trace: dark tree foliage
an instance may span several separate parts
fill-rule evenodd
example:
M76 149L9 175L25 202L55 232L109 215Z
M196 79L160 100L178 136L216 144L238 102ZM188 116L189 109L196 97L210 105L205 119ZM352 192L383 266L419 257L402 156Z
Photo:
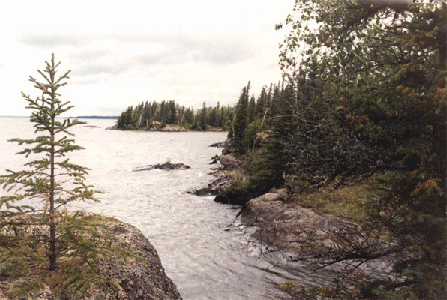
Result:
M357 297L383 299L445 299L446 219L446 68L447 5L442 1L415 1L411 5L391 1L345 0L335 1L313 0L309 1L297 1L293 12L284 22L292 30L281 47L281 66L287 79L284 88L276 84L263 89L257 99L254 115L246 87L242 92L236 110L232 135L232 150L245 159L244 170L249 178L233 190L255 195L284 183L291 193L311 192L323 187L337 188L342 185L357 183L368 179L372 189L381 195L378 201L369 203L365 210L369 215L368 224L370 232L379 232L385 228L391 231L400 242L395 248L382 251L384 256L391 252L401 256L401 263L395 265L400 282L370 282L358 291ZM336 260L353 259L353 253L338 253ZM367 254L355 258L360 261L369 259Z
M266 116L269 110L268 106L270 101L268 92L267 91L265 86L261 89L261 93L258 98L256 104L256 113L257 117L261 120L261 124L264 124Z
M244 87L242 91L236 106L234 119L233 124L233 134L232 143L235 155L240 155L245 154L247 150L247 146L245 142L245 131L248 124L248 114L250 83L248 83L246 87Z
M375 229L390 228L402 243L394 250L404 256L411 252L414 259L404 259L395 268L402 276L400 284L384 283L380 288L372 283L369 292L365 289L364 297L403 299L442 299L446 297L445 285L446 137L446 27L447 7L443 1L416 1L405 4L389 1L313 1L296 1L294 12L285 22L294 29L281 48L281 63L291 82L298 82L299 108L296 113L300 121L299 130L286 145L295 160L292 164L293 185L298 189L330 184L337 186L347 181L360 180L375 174L375 184L371 189L381 189L383 196L370 211L372 223L380 225ZM310 20L319 25L317 31L307 26ZM299 47L307 43L307 49L304 53ZM295 54L299 54L301 59L297 61Z
M282 90L278 90L278 98L275 104L278 114L273 117L270 121L271 127L267 138L264 142L263 147L260 151L251 155L244 167L249 176L249 180L248 187L255 195L263 193L274 187L280 187L284 182L284 175L292 161L292 156L286 146L290 144L291 140L298 129L297 125L297 121L293 112L296 107L296 94L294 86L291 84Z
M199 116L199 129L203 131L206 130L207 124L208 123L207 112L206 103L204 102L200 111Z

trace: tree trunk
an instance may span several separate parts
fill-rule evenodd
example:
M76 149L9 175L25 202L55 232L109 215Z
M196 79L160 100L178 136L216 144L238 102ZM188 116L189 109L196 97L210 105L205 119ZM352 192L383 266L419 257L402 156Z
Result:
M49 202L49 232L50 236L49 243L49 270L52 271L56 269L56 227L54 217L55 208L54 207L55 176L55 144L54 146L55 138L55 117L54 113L51 117L50 132L51 151L50 152L50 179ZM53 54L52 63L52 69L49 75L50 75L51 87L50 85L51 93L51 111L54 111L55 107L55 98L56 96L54 82L54 73L55 67L54 56Z

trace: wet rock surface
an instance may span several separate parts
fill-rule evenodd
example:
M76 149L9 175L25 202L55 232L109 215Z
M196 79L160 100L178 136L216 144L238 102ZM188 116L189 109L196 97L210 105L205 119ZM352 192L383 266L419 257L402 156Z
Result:
M214 201L220 203L234 205L238 205L242 206L245 205L248 200L249 200L250 196L248 193L241 191L233 190L229 189L231 190L224 190L220 191L218 195L215 197Z

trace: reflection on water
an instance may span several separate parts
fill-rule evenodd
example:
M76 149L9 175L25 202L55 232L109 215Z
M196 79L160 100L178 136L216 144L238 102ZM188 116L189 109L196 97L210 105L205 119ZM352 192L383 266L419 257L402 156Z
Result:
M215 165L210 165L211 157L220 153L220 149L207 147L208 145L225 140L226 133L206 133L194 132L186 133L128 132L105 130L106 127L113 125L113 120L88 120L89 124L97 127L79 125L72 130L76 135L76 142L86 148L70 156L72 161L91 169L87 181L105 193L98 195L99 203L77 203L70 206L118 218L139 228L156 248L168 275L175 283L184 299L266 299L269 291L273 290L273 282L281 282L290 279L289 274L274 269L272 265L259 258L246 255L247 236L233 230L225 230L233 221L238 212L237 208L215 203L212 197L198 197L185 192L205 186L213 179L209 173ZM7 138L20 137L31 137L33 131L28 119L16 119L0 118L0 171L3 175L5 168L19 169L24 162L23 158L14 154L19 150L16 144L6 143ZM167 162L188 164L192 169L171 171L154 170L145 172L131 172L136 167L151 164Z

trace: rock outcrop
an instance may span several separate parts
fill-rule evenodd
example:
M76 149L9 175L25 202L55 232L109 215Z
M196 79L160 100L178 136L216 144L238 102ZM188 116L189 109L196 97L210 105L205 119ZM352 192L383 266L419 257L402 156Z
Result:
M251 232L252 237L267 245L279 253L281 257L286 258L286 264L290 262L305 261L310 262L318 260L319 264L326 265L333 269L335 261L338 269L347 269L356 265L355 260L363 261L359 270L371 276L387 276L391 271L394 258L394 249L398 248L398 242L390 238L386 240L371 237L358 223L331 215L322 215L315 213L312 209L302 207L295 203L284 202L285 190L278 190L250 200L242 210L240 216L242 225L254 228Z
M214 173L216 179L209 184L207 187L218 191L218 193L214 200L216 202L233 205L243 205L250 199L250 195L246 192L237 190L230 188L233 182L238 173L241 166L241 161L232 155L224 154L219 156L221 165Z
M220 162L220 166L211 174L215 176L216 179L209 183L208 186L197 190L188 191L188 193L197 195L198 196L217 196L215 199L216 202L220 202L228 204L236 204L231 201L227 201L228 196L230 198L228 190L234 178L234 171L239 169L240 165L239 161L231 155L222 155L218 156L216 155L211 158L211 164ZM212 147L213 145L209 146Z
M120 248L126 251L131 251L139 253L134 257L132 256L127 259L120 257L104 257L99 268L99 273L101 277L107 284L91 287L87 291L84 296L72 296L68 290L62 299L89 300L114 300L118 299L127 300L145 299L150 300L165 300L182 299L174 283L166 275L157 252L144 235L135 227L112 218L103 218L103 223L107 228L101 229L102 233L113 238L114 241L111 246ZM41 291L36 295L29 299L42 300L59 299L48 287L44 285ZM10 299L2 292L15 282L9 282L7 278L0 277L0 299ZM33 276L29 274L30 278L17 278L21 282L26 281ZM23 297L19 299L28 299Z
M101 266L101 274L108 278L115 278L116 288L114 291L106 290L97 291L95 296L87 299L126 299L130 300L137 299L182 299L174 283L166 275L156 250L143 234L136 228L126 223L118 222L109 227L119 247L126 250L137 251L142 254L142 259L136 260L129 259L127 262L116 260L111 260L109 264L105 264Z
M216 155L212 157L211 160L210 164L215 164L219 162L220 161L220 157L217 155Z
M155 131L170 132L185 132L189 131L188 129L180 125L172 124L167 124L164 126L162 126L154 129Z

